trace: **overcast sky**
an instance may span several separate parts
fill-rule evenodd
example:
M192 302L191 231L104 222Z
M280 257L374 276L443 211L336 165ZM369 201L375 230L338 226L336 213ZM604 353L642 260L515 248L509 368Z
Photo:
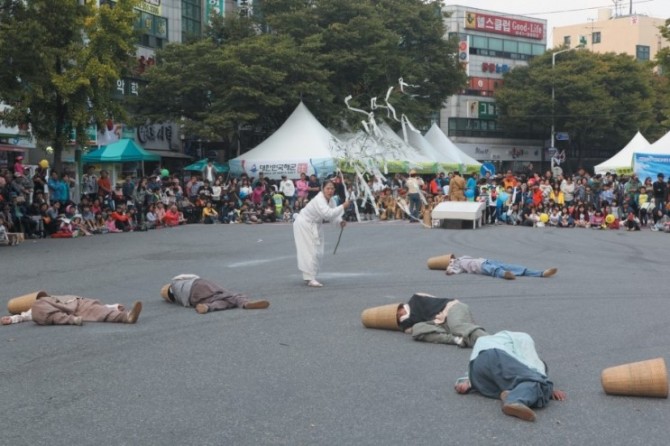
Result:
M597 19L598 9L609 8L614 14L615 4L614 0L507 0L467 0L453 1L445 0L445 4L456 4L506 13L518 14L547 20L548 42L551 41L552 31L554 27L588 22L591 19ZM670 18L670 0L632 0L633 13L646 15L665 19ZM631 0L617 0L619 15L629 15Z

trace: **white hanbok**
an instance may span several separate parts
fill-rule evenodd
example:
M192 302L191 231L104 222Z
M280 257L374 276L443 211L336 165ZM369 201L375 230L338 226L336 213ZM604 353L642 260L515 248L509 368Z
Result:
M293 228L297 254L298 269L302 272L304 280L314 280L319 271L324 252L325 239L322 226L324 220L339 224L342 220L344 209L342 205L337 206L333 198L328 203L322 191L318 193L297 215L293 224Z

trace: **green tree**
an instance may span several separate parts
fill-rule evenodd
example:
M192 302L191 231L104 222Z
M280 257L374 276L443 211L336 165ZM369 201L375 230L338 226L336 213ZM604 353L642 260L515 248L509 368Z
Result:
M313 103L330 95L326 87L328 73L319 67L316 61L305 53L304 47L296 45L290 37L267 34L238 37L215 32L218 37L205 39L188 45L172 44L157 54L157 63L146 75L147 85L142 91L136 107L137 119L155 122L166 121L180 122L184 134L207 140L238 141L240 128L246 126L269 131L276 128L295 107L301 99Z
M345 96L354 95L354 104L367 109L372 98L384 96L389 86L397 86L400 76L409 84L418 85L402 94L397 88L391 102L419 125L427 122L448 97L465 84L466 76L456 57L456 42L444 40L445 29L439 3L416 0L266 0L254 6L254 18L229 17L213 21L202 41L184 45L171 45L157 54L158 64L147 73L148 86L142 91L137 106L137 119L154 121L179 120L185 133L205 139L234 140L242 126L268 132L277 128L302 99L324 124L337 127L344 119L359 120L360 116L347 112L344 102Z
M496 91L495 98L499 108L500 122L506 130L521 131L545 129L544 135L549 139L551 126L554 121L557 131L568 132L579 163L582 157L593 151L614 153L626 144L638 130L644 132L655 125L656 119L654 86L654 76L650 65L636 61L631 57L624 54L597 54L583 50L567 52L556 56L556 62L552 69L552 51L534 58L527 67L517 68L506 74L503 87ZM555 102L550 98L554 88Z
M69 141L71 131L76 130L78 144L85 144L85 129L93 123L101 123L110 116L121 120L124 116L122 104L111 97L116 83L130 68L136 39L133 29L135 0L118 0L111 8L109 4L97 7L88 2L53 0L0 0L0 100L13 107L0 116L0 120L7 125L29 124L33 134L38 140L50 143L54 149L55 158L54 169L60 171L62 150Z
M346 113L342 103L345 96L353 95L353 104L366 109L372 98L384 96L389 86L398 85L398 79L402 77L407 84L417 85L402 94L399 89L394 90L392 104L406 113L418 124L427 124L432 114L441 108L446 98L465 85L466 76L456 57L456 40L445 40L445 28L439 2L416 0L319 0L313 1L263 0L263 15L273 33L292 35L299 42L310 38L317 43L314 56L332 73L329 79L333 102L322 104L320 119L333 125L340 123L343 116L357 120L359 117Z
M656 62L660 68L662 73L667 77L670 72L670 47L666 47L659 50L655 58ZM662 37L666 40L670 41L670 19L667 19L664 26L659 27L658 29Z
M655 61L659 69L658 74L655 80L656 81L655 90L657 99L656 102L657 121L660 127L654 136L659 137L664 135L670 125L670 89L670 46L660 49L656 55ZM665 40L670 41L670 19L665 21L665 25L658 28L661 35Z

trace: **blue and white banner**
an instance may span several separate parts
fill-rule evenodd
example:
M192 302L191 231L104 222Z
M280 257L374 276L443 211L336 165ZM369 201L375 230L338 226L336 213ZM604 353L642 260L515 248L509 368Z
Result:
M658 154L635 153L633 158L634 168L633 166L634 171L641 179L649 177L656 180L658 173L663 173L666 179L670 177L670 155Z

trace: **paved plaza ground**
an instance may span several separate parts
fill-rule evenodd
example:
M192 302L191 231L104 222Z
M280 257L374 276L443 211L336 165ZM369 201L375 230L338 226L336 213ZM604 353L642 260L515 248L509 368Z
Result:
M144 301L144 309L137 325L89 323L82 326L41 327L31 323L0 327L0 445L497 445L667 445L670 410L669 400L605 396L600 386L600 373L604 367L658 357L670 360L669 235L664 233L491 226L476 230L425 229L415 223L389 222L348 225L336 255L331 254L339 231L328 227L321 290L305 287L297 270L291 226L286 224L189 226L138 233L114 234L69 240L38 240L0 249L0 306L4 309L9 298L42 288L53 294L75 294L99 298L106 303ZM470 305L476 320L490 332L506 329L531 333L557 387L567 392L569 399L538 410L537 422L528 423L501 414L500 401L455 393L452 383L466 371L470 351L451 346L417 343L404 333L365 329L359 320L363 308L405 301L416 291L457 298ZM163 302L158 289L178 273L194 273L272 303L268 310L234 310L200 315L192 310ZM426 258L448 252L487 257L536 268L559 267L559 273L551 279L522 278L512 281L469 275L449 276L426 268Z

